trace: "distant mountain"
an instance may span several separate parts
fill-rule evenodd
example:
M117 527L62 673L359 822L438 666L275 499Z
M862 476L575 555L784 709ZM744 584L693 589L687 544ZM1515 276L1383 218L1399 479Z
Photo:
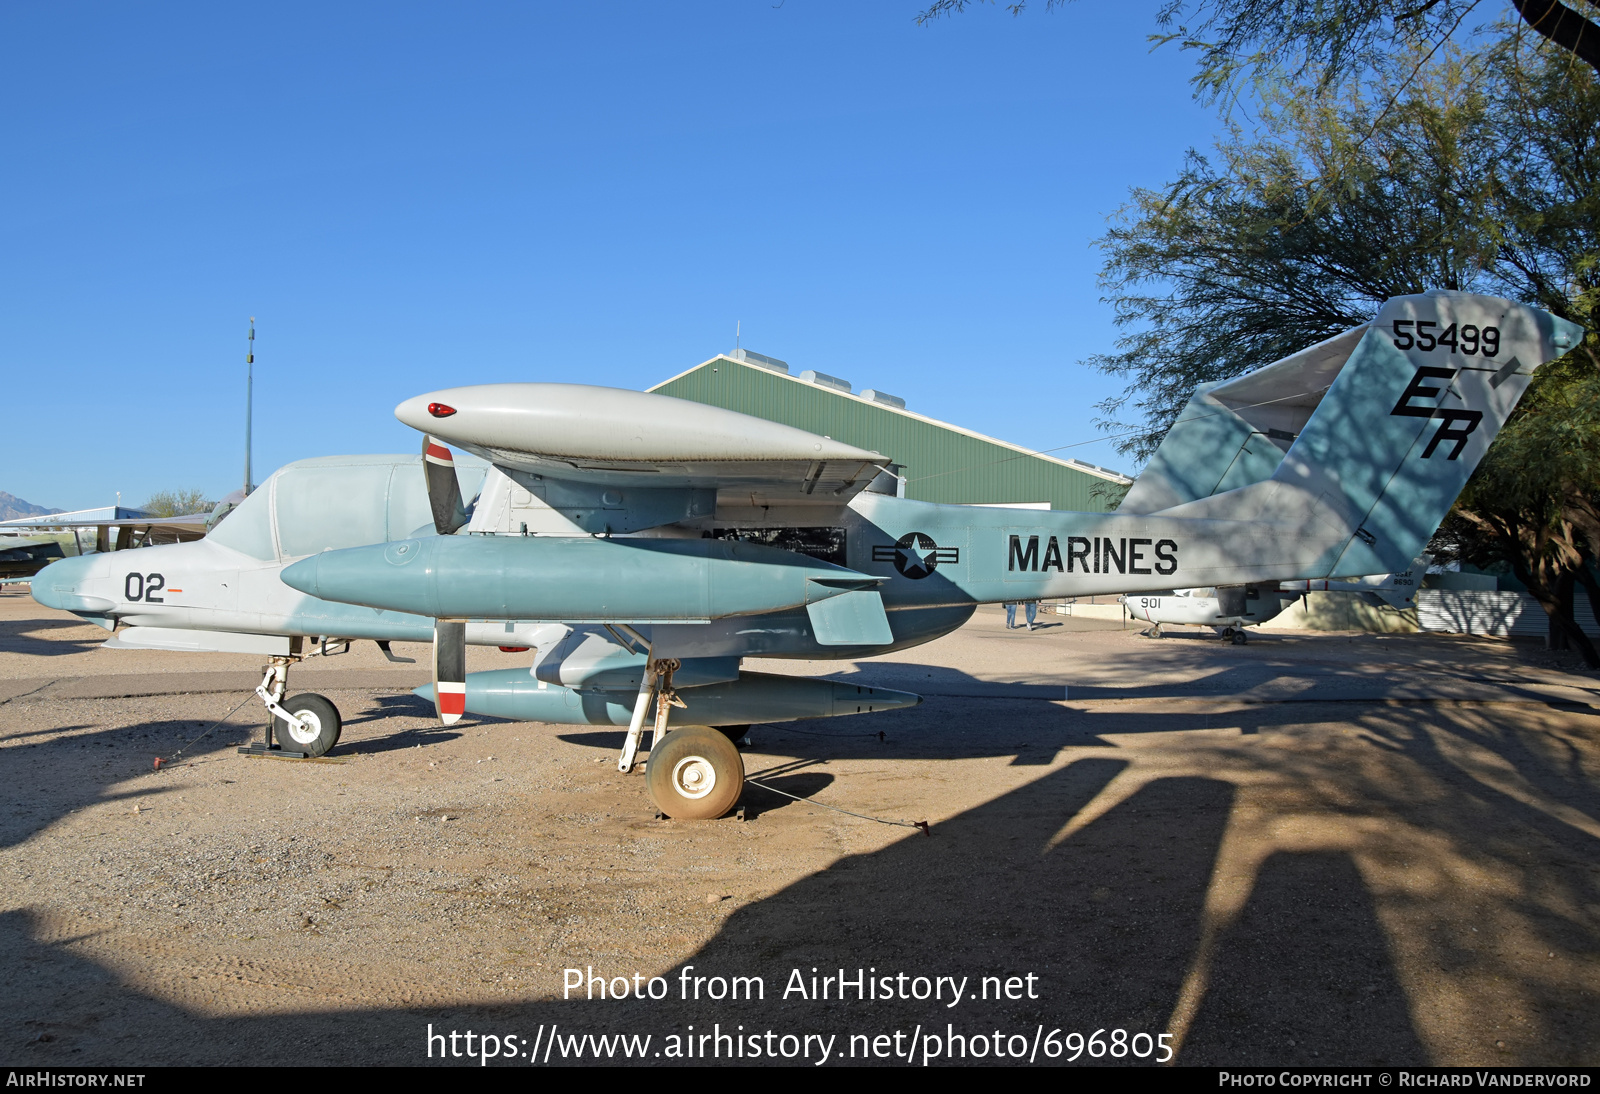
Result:
M44 507L33 504L8 493L0 491L0 520L8 520L28 517L48 515L63 512L64 510Z

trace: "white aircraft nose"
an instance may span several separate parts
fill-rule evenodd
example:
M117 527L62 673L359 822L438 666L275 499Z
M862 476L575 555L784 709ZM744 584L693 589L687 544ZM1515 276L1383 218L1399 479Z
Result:
M82 594L78 590L98 560L93 555L64 558L54 561L37 574L30 583L31 593L36 602L46 607L73 612L105 613L116 606L111 600Z

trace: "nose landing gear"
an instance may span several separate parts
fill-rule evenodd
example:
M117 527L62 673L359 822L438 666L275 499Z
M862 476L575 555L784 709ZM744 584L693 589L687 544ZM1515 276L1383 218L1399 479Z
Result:
M282 709L298 720L293 722L274 716L273 721L273 732L286 749L291 748L302 752L305 757L315 758L325 755L339 740L342 724L338 710L326 697L313 693L305 693L290 698L282 704Z
M308 692L285 700L289 667L301 657L297 654L272 657L261 684L255 689L270 715L263 740L237 750L243 754L259 755L268 753L287 758L315 758L325 755L339 740L342 724L338 709L326 697Z

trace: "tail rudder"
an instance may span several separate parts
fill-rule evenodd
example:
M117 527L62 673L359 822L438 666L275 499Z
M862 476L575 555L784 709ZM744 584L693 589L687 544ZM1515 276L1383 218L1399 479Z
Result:
M1272 477L1314 497L1348 526L1351 536L1328 570L1329 574L1370 574L1404 570L1420 554L1524 393L1536 369L1579 344L1584 330L1549 313L1502 299L1459 293L1434 292L1388 300Z

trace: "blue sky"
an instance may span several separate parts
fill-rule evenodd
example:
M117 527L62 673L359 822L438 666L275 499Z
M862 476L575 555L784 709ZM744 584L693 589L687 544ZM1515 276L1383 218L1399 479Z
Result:
M192 485L220 497L242 480L243 355L248 316L257 316L255 478L294 458L347 452L414 451L419 441L391 412L407 396L465 383L536 379L644 388L732 346L736 320L746 347L906 397L912 409L1038 449L1089 441L1062 454L1127 468L1093 425L1093 404L1122 385L1077 363L1112 344L1111 310L1099 301L1097 240L1132 186L1158 186L1175 174L1186 148L1209 146L1218 120L1190 99L1191 60L1170 46L1150 52L1156 3L1079 3L1014 18L996 6L916 27L917 2L724 1L689 4L8 5L0 9L0 131L8 166L0 175L0 367L11 404L0 488L39 504L70 509Z

